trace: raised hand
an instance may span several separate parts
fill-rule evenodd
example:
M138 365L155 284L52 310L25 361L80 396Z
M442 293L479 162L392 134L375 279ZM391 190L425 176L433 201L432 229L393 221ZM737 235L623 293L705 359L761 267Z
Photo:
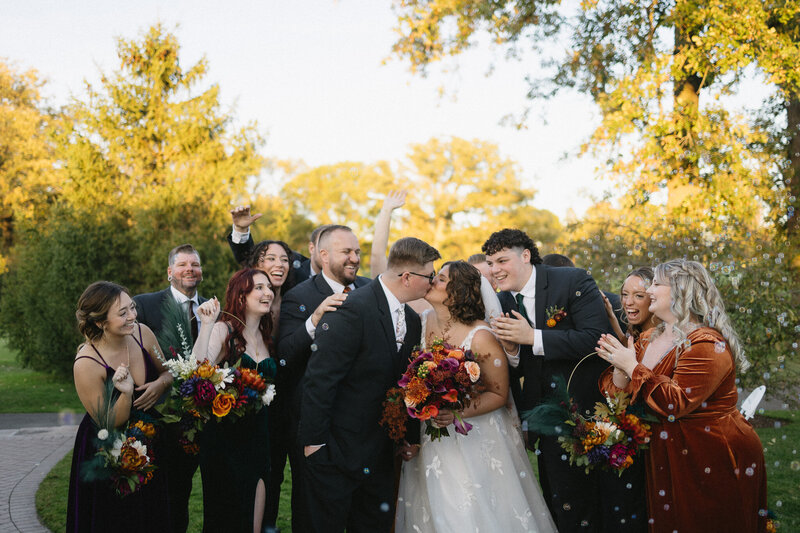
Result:
M393 190L388 193L384 201L383 205L383 209L390 210L394 210L403 206L407 195L407 190Z
M197 309L201 325L213 325L216 321L220 313L220 304L216 297L214 297L201 304Z
M120 393L130 395L133 393L134 383L132 376L130 374L127 364L123 363L116 370L112 378L113 385Z
M311 316L311 321L313 326L316 327L324 313L336 310L346 299L347 295L343 293L339 293L327 297L314 311Z
M240 233L246 233L248 230L250 225L263 216L261 213L251 215L250 206L246 205L247 206L238 206L231 210L232 222L236 230Z

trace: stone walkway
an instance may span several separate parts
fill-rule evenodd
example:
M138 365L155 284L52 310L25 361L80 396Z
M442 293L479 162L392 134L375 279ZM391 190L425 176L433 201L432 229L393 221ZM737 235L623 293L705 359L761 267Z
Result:
M40 483L55 464L65 456L72 448L79 420L54 414L1 414L0 419L0 532L47 533L48 531L38 520L35 505L35 495Z

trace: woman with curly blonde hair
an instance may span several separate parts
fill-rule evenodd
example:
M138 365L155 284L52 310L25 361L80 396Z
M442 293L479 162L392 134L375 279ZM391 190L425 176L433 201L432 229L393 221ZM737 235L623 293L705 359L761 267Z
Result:
M654 283L646 290L651 297L650 309L663 323L645 334L634 344L632 338L625 347L613 335L603 335L598 342L597 353L612 365L600 378L600 389L612 395L621 390L631 393L633 400L643 402L660 420L652 425L652 439L647 461L647 493L650 531L766 531L766 476L762 445L754 430L737 409L736 366L743 371L749 366L738 338L727 315L719 292L705 268L697 262L679 259L656 266Z

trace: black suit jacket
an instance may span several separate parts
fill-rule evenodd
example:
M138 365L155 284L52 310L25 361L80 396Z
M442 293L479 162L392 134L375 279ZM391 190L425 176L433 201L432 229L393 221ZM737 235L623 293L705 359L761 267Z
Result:
M299 283L310 278L310 260L298 252L292 251L291 257L289 258L294 274L295 283ZM251 234L245 243L234 243L232 239L232 235L229 231L226 238L235 260L240 265L244 263L248 258L254 246L254 242Z
M164 299L173 297L169 286L165 289L157 292L140 294L133 297L137 307L137 318L138 322L145 324L158 336L162 327L162 313L161 311ZM198 300L201 304L207 300L198 294Z
M280 363L278 379L283 386L283 390L294 395L293 401L295 412L298 416L301 397L301 393L295 389L305 373L306 366L311 353L311 345L313 341L306 330L305 322L322 302L327 297L332 295L333 291L322 275L316 275L289 290L282 298L280 313L278 346L277 352ZM372 280L368 278L359 276L354 282L355 287L359 288L369 284Z
M317 326L315 343L319 348L310 357L305 375L298 440L301 446L325 444L323 448L307 459L330 462L353 475L362 475L371 471L392 472L392 443L385 429L379 423L382 413L382 406L387 390L395 385L406 368L413 347L419 343L421 328L419 316L406 304L405 311L407 329L406 342L397 350L394 329L387 300L379 280L348 294L348 298L338 310L325 314ZM410 442L419 442L419 424L409 423L406 439Z
M520 410L531 409L551 393L553 386L552 376L562 376L566 383L579 361L594 351L601 334L611 331L600 293L593 278L582 269L536 265L535 326L542 331L542 340L544 347L544 356L533 355L532 345L521 346L520 365L511 376L525 378L521 393L517 392L515 399ZM592 356L580 364L575 371L569 392L583 411L592 410L596 401L602 401L598 386L599 375L609 365L597 356ZM566 317L551 328L546 325L547 309L553 307L566 311ZM504 291L499 294L504 313L517 308L516 302L510 292Z

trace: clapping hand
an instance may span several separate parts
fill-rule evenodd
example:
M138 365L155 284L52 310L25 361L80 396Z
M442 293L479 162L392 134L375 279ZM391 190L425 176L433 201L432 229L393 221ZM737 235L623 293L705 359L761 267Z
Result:
M624 346L614 335L604 334L600 337L596 349L598 356L607 361L616 368L631 376L637 363L634 347L634 341L632 337L628 338L627 346Z
M123 363L116 370L112 378L113 385L120 393L129 395L133 393L134 383L132 376L130 374L127 364Z
M500 317L495 318L492 323L492 329L499 340L506 346L510 346L510 343L522 345L534 345L534 331L529 322L518 312L512 309L511 313L515 316L512 317L507 313Z
M250 225L263 216L259 213L251 216L250 209L250 205L245 206L238 206L230 211L232 217L232 221L235 228L239 233L246 233Z

